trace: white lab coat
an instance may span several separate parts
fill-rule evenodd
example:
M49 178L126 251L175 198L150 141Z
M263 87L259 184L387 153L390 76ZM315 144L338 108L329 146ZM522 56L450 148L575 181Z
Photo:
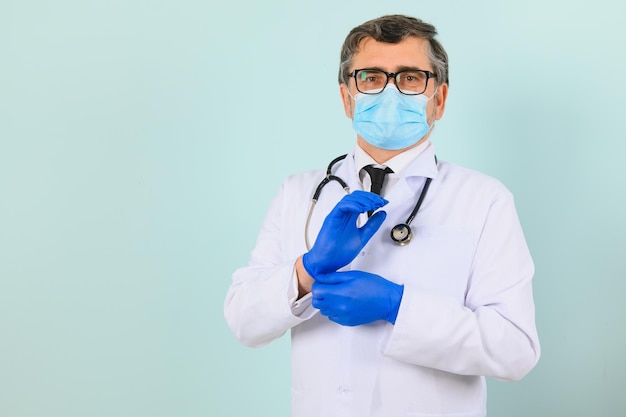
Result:
M536 330L531 282L534 268L517 216L512 195L500 182L485 175L445 162L435 164L432 144L406 170L398 182L385 196L387 217L381 228L347 269L365 270L404 285L404 293L395 325L381 321L354 327L341 326L330 321L311 306L309 297L293 305L295 260L305 252L304 231L312 193L326 172L312 171L289 177L283 183L266 216L248 265L235 271L225 302L225 317L235 336L244 344L256 347L269 343L291 329L292 349L292 417L323 417L486 416L486 391L484 375L503 380L518 380L531 370L539 358L539 344ZM408 245L399 248L388 236L393 225L405 222L421 191L425 175L434 177L426 198L412 225L414 237ZM312 243L326 215L346 193L333 181L323 191L313 214L309 234ZM336 169L336 174L347 182L352 190L361 189L351 152Z

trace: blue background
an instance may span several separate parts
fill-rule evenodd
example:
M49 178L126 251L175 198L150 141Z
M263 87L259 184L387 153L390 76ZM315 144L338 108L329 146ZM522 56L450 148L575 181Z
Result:
M553 0L517 2L481 1L396 1L392 7L381 1L230 1L217 4L204 1L0 0L0 415L4 417L65 416L289 416L289 337L257 350L238 345L224 322L222 308L232 271L246 262L269 203L285 175L326 165L330 159L351 149L355 136L342 108L336 78L341 42L353 26L386 13L407 13L435 24L450 56L451 82L447 110L432 136L439 157L496 176L515 193L518 210L536 264L535 291L538 324L543 350L539 365L519 383L489 382L489 416L622 416L625 410L626 290L625 106L626 38L620 1L598 0L591 3Z

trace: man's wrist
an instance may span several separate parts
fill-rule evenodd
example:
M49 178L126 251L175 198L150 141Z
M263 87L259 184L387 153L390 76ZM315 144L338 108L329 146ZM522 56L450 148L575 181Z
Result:
M314 283L314 279L309 274L304 266L302 258L304 257L300 256L297 260L295 266L298 284L298 299L302 298L307 294L311 292L312 284Z

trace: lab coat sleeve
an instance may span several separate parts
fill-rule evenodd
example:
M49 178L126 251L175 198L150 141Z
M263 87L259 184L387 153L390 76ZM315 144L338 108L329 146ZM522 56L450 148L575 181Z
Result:
M236 338L245 345L253 347L260 347L280 337L292 327L313 316L317 311L311 306L310 296L297 301L297 278L295 274L295 264L297 256L284 250L285 242L280 238L284 231L284 222L289 213L283 184L280 191L273 200L265 218L247 266L238 269L234 272L224 305L224 313L226 321Z
M502 380L519 380L533 368L539 358L540 350L535 324L534 307L531 282L534 272L534 268L515 209L512 195L508 191L502 193L492 202L478 238L469 276L464 304L449 295L424 291L407 283L396 322L386 346L385 354L397 360L458 374L490 376Z

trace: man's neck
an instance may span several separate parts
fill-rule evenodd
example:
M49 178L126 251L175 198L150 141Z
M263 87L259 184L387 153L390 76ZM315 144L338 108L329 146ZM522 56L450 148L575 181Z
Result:
M373 159L379 164L383 164L395 156L408 150L418 146L426 141L430 135L429 133L415 144L403 149L397 150L388 150L375 147L370 144L361 137L357 135L357 144Z

